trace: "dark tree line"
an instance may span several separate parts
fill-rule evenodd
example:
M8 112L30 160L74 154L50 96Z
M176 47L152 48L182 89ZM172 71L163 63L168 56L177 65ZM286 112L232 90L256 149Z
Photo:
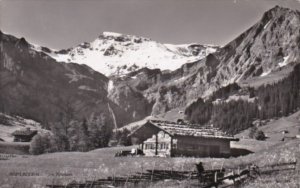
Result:
M212 100L204 102L202 99L198 99L198 101L189 106L185 112L187 119L192 123L197 123L201 125L212 124L216 127L220 128L222 130L231 134L234 134L242 130L249 128L252 124L256 117L258 113L258 109L256 103L256 101L252 102L241 100L233 100L226 102L220 102L213 104Z
M235 134L252 126L252 122L254 121L256 117L258 112L258 108L257 107L256 102L250 102L243 100L232 100L228 102L222 102L218 104L214 105L212 114L211 119L211 121L214 126L219 128L231 134Z
M120 145L124 146L128 146L132 144L131 141L130 137L127 136L131 133L130 132L129 130L125 128L125 129L118 131L115 132L115 136L117 140L117 144Z
M234 83L221 88L214 92L210 98L205 101L201 98L197 98L199 99L186 108L185 113L186 116L191 122L192 123L207 124L211 119L212 114L214 109L213 101L220 99L224 100L228 98L230 96L234 94L237 94L241 88L235 83Z
M192 103L189 107L187 107L185 111L185 115L187 116L191 123L207 124L211 119L213 105L211 101L206 102L201 98L199 98L196 102Z
M286 116L300 108L300 65L296 65L291 73L285 78L278 82L271 84L263 85L257 88L248 88L243 90L235 84L230 85L220 89L213 94L210 99L207 100L199 99L188 107L185 112L186 118L193 123L206 124L210 123L217 127L218 127L227 132L233 134L237 133L252 126L252 122L256 119L268 119L270 118ZM240 93L245 92L252 98L256 97L254 101L240 100L233 100L225 102L223 100L227 99L231 95ZM222 98L221 102L212 102Z
M51 133L37 134L33 139L31 143L30 150L31 154L38 154L54 152L69 151L87 151L99 148L108 146L109 141L112 134L112 130L109 125L107 120L103 114L99 116L92 115L89 119L84 119L81 121L73 120L67 121L63 118L65 120L51 125Z
M269 119L267 118L286 116L293 112L300 107L300 98L299 94L300 90L300 67L298 64L294 69L289 76L282 80L276 83L260 87L254 92L258 99L258 104L260 108L259 118L262 119Z

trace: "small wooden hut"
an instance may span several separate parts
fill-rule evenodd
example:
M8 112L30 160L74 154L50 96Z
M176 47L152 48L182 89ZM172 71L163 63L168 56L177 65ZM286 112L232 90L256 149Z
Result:
M11 134L14 136L14 142L30 142L35 135L37 134L37 130L32 130L29 128L24 128L26 129L18 130L17 130Z

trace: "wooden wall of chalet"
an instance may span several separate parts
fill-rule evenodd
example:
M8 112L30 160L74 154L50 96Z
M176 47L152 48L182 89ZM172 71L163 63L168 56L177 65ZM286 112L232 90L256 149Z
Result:
M177 147L172 149L172 155L175 156L189 156L208 157L226 157L230 156L230 141L225 139L213 138L192 137L190 136L177 136L173 139L178 141L177 142Z

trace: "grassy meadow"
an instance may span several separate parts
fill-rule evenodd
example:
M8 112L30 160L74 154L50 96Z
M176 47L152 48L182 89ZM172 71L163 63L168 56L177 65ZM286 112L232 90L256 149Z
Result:
M195 164L200 161L204 162L205 169L217 169L221 167L230 168L235 168L253 163L259 166L295 161L298 157L298 153L300 150L300 139L282 142L252 154L243 157L223 159L224 158L186 158L182 157L172 158L146 157L113 157L118 150L129 149L132 147L119 147L98 149L90 152L68 152L45 154L37 156L25 155L15 155L7 160L0 160L0 188L22 187L23 188L43 187L47 184L66 184L74 180L78 181L93 180L110 176L124 176L138 172L143 172L147 169L186 170L195 170ZM154 187L182 187L182 183L173 181L166 184L162 182L151 186Z

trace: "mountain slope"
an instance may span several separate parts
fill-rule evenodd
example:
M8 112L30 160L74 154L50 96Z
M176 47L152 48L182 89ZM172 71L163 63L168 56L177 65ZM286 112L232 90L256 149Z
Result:
M60 121L62 116L66 116L71 114L74 119L82 120L82 118L87 118L92 114L96 115L105 114L106 118L112 120L114 112L118 117L117 124L133 121L123 109L119 107L107 98L107 90L108 78L85 65L80 65L72 63L59 63L43 52L38 52L32 49L32 45L27 42L24 38L19 39L9 35L4 34L0 31L0 88L1 92L0 99L0 111L9 114L15 114L41 122L45 127L48 123Z
M161 82L155 86L143 91L149 100L156 100L152 111L155 115L171 109L189 104L199 97L207 97L215 91L231 83L237 83L242 86L246 86L257 83L263 84L273 82L287 76L296 62L299 62L300 56L300 32L299 28L300 22L300 12L276 6L265 13L261 19L254 25L231 42L216 52L207 56L203 59L192 63L186 64L172 73L163 74L160 76ZM274 74L279 76L271 76Z
M222 63L223 75L230 74L230 76L234 77L232 81L241 82L252 77L264 77L271 73L286 67L292 62L297 62L300 58L300 53L299 55L300 48L299 44L300 40L300 33L299 29L300 21L300 12L277 6L265 13L260 21L222 49L220 53L219 59Z
M95 70L108 76L116 75L120 76L133 71L146 67L151 69L158 68L162 70L173 70L177 69L187 62L191 62L203 58L207 55L216 51L218 47L210 45L188 44L190 45L180 45L162 44L146 38L109 32L105 32L95 40L89 43L85 42L73 48L57 51L43 49L37 45L32 48L38 51L43 51L48 54L59 62L72 62L80 64L85 64L91 67Z

